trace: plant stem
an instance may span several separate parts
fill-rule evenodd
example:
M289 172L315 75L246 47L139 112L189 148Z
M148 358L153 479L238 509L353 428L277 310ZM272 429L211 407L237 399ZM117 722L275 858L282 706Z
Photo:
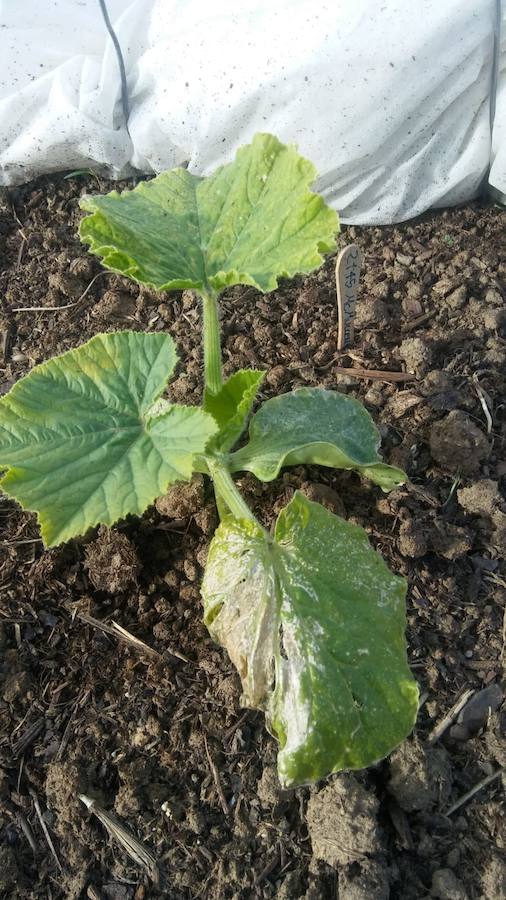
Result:
M210 291L201 293L203 304L203 332L205 385L207 390L214 394L218 393L222 385L222 367L220 338L219 311L216 293Z
M228 470L225 465L215 458L213 459L207 458L207 462L210 475L214 483L216 493L226 505L235 518L249 521L259 525L258 521L237 488Z
M210 290L201 292L203 304L203 335L205 387L210 393L217 394L222 386L222 365L218 301L216 292ZM205 458L209 473L213 481L217 503L221 515L220 506L225 506L235 518L250 521L260 528L262 527L238 490L226 465L220 458L215 456Z

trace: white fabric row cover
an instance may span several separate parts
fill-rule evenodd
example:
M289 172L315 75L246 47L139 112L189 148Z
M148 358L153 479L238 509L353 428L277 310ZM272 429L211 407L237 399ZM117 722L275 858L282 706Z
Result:
M496 0L498 13L496 30L497 52L496 56L497 82L495 96L496 104L493 119L491 157L491 167L489 177L489 184L503 195L503 199L506 203L506 0Z
M316 186L347 222L380 224L406 220L432 207L458 204L475 196L487 178L498 191L506 193L506 7L498 0L345 0L316 3L312 0L129 0L107 0L108 11L125 57L130 108L128 131L123 122L118 62L96 0L0 0L0 185L18 184L48 172L98 167L116 178L138 171L152 173L187 162L193 174L207 174L233 158L235 151L258 131L272 132L313 161L321 175ZM493 124L494 65L499 69L496 110ZM503 20L502 47L498 25Z

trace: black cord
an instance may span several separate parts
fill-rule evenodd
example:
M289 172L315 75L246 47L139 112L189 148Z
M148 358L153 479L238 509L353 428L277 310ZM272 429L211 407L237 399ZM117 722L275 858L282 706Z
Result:
M113 43L117 57L121 81L121 97L122 107L126 130L128 131L128 124L130 111L129 106L128 91L125 66L120 44L117 37L110 20L105 0L98 0L107 30Z

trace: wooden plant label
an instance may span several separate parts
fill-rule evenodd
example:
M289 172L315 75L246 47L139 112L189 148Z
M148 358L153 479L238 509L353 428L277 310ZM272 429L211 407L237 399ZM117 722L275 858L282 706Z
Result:
M338 350L343 350L353 345L354 337L354 320L358 293L360 272L362 263L362 254L360 248L354 243L344 248L338 256L336 263L336 280L338 315Z

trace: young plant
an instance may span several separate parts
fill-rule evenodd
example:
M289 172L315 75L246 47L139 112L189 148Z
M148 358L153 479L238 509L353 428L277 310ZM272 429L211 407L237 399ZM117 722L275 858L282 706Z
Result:
M212 541L202 588L205 621L212 636L227 649L242 679L243 704L265 710L268 727L279 741L278 770L285 786L311 782L338 770L363 768L381 759L411 731L417 713L418 691L407 664L405 640L405 581L391 574L362 531L297 492L278 518L272 535L264 529L240 493L231 475L247 470L266 483L276 478L283 467L302 463L354 470L387 490L405 481L405 473L382 462L378 454L379 436L371 417L357 401L333 391L303 388L266 401L251 419L247 441L234 450L244 431L265 373L242 369L223 382L217 297L228 286L243 283L268 293L277 287L278 278L315 270L335 244L338 218L309 187L316 175L312 165L272 136L260 134L238 151L235 161L203 179L177 168L125 192L83 198L81 205L90 214L81 222L81 237L109 268L160 290L193 289L203 301L205 390L202 409L169 403L162 395L176 363L175 345L168 334L122 332L98 335L80 347L36 367L0 401L0 465L7 469L1 487L24 507L37 513L46 547L60 544L100 523L110 525L130 514L139 515L173 483L203 471L213 479L221 522Z

